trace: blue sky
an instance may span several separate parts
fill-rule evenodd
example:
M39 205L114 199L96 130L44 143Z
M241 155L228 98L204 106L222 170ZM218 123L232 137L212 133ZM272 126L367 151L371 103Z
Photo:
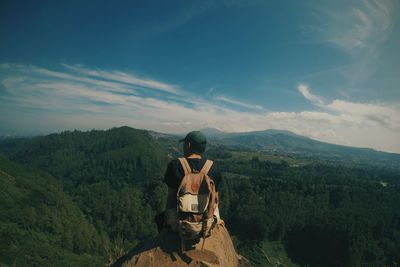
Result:
M400 1L222 1L0 1L0 134L24 134L79 129L104 129L123 125L172 133L179 133L211 126L226 131L246 131L270 129L284 129L322 141L400 153L400 11Z

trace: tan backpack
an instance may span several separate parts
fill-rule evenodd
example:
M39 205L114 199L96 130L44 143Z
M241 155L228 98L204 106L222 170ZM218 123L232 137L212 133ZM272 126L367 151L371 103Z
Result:
M182 241L203 238L203 247L204 245L205 238L211 235L211 231L217 222L217 217L213 215L216 211L218 203L218 195L215 189L215 185L212 179L207 175L213 163L211 160L207 160L203 167L200 171L192 170L186 158L178 158L181 164L185 174L177 190L177 229Z

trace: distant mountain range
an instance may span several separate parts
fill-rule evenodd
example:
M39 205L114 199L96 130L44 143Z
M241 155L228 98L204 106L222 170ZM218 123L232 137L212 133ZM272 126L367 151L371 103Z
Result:
M245 150L252 150L291 155L296 157L320 160L328 160L349 164L358 164L396 168L400 167L400 154L377 151L369 148L358 148L321 142L304 136L298 135L289 131L272 129L263 131L258 131L238 133L232 133L224 132L211 128L206 128L201 130L209 139L211 143L222 145L236 149Z
M236 133L224 132L214 128L205 128L201 130L207 137L211 145L223 146L228 149L240 150L255 151L284 155L288 155L292 157L316 160L333 161L338 163L355 165L360 164L366 166L400 169L400 154L377 151L369 148L358 148L327 143L319 141L284 130L271 129L263 131L259 131ZM180 145L176 141L185 134L174 135L150 131L146 131L152 136L160 142L170 148L169 151L176 151L169 156L177 156L180 152ZM7 144L3 140L2 151L6 150ZM123 129L133 129L129 127L120 127ZM21 138L26 140L27 138Z

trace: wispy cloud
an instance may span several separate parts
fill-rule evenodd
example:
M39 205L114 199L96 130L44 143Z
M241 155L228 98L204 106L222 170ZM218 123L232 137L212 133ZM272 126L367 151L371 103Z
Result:
M320 105L324 104L324 102L322 98L311 93L311 92L308 85L303 83L298 86L298 91L307 99L316 104Z
M214 98L220 101L228 103L239 107L243 107L247 109L251 109L253 110L255 109L260 110L264 109L259 105L254 105L246 103L242 101L232 99L225 96L218 96Z
M340 5L340 10L333 9L332 11L326 11L322 12L325 22L320 30L322 39L335 45L347 53L353 56L368 55L373 55L378 52L379 46L386 41L392 30L393 24L393 12L394 2L390 0L366 0L353 3L349 2L344 8Z
M399 7L399 2L391 0L361 0L359 1L349 1L345 3L333 2L324 2L318 5L313 6L314 14L317 19L314 24L306 26L303 29L306 35L319 44L326 44L343 53L343 58L346 58L340 68L336 68L329 73L337 79L343 79L348 89L354 90L354 93L360 93L361 87L365 94L365 85L370 78L384 65L381 58L387 41L392 35L394 28L396 16L395 12Z
M139 83L130 79L137 76L130 74L128 79L118 71L94 70L77 66L64 66L63 70L57 71L28 65L0 64L0 121L1 129L12 129L22 131L48 129L54 131L77 128L81 129L106 128L123 125L166 132L175 133L206 127L213 127L227 131L243 131L262 130L271 128L284 129L324 141L335 143L374 148L383 150L400 152L400 141L398 137L400 130L400 107L373 103L357 103L337 99L329 101L313 93L311 87L301 82L297 89L305 99L317 107L317 111L304 110L297 112L279 112L269 111L261 107L225 96L210 97L206 96L201 97L187 93L182 90L168 90L179 87L155 79L141 78ZM151 94L159 90L162 94ZM142 80L147 81L145 88Z
M86 68L64 64L61 64L65 67L72 70L77 73L83 75L113 82L121 83L129 85L164 91L170 93L177 94L178 90L176 86L161 82L156 80L141 78L135 75L119 71L106 71Z

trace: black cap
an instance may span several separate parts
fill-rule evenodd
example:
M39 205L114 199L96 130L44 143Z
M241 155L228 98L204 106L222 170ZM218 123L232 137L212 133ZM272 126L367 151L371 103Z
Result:
M180 142L190 143L193 150L197 152L204 152L207 142L205 135L202 132L198 131L191 131L193 132L189 132L185 137L186 138L181 139Z

